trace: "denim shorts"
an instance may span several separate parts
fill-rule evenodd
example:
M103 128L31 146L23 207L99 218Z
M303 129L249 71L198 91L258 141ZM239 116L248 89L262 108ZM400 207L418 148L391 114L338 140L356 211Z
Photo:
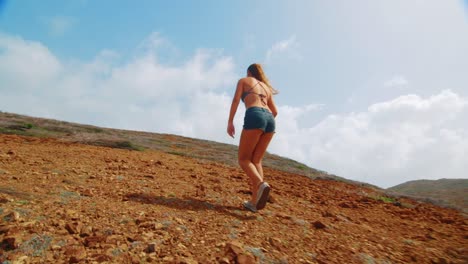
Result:
M252 129L260 129L266 133L275 132L275 121L274 117L270 111L265 108L259 107L251 107L246 110L244 120L244 124L243 128L247 130Z

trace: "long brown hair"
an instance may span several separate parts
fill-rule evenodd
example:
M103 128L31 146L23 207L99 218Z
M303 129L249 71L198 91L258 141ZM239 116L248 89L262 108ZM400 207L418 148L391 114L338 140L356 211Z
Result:
M278 91L272 87L268 79L265 74L261 65L257 63L254 63L249 66L247 70L254 78L266 84L271 90L273 94L278 94Z

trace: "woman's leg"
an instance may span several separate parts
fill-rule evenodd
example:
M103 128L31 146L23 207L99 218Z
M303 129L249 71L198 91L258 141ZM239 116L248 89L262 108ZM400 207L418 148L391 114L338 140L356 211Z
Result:
M253 157L255 149L263 133L263 131L259 129L244 130L242 132L239 145L238 160L239 164L249 178L250 182L250 186L252 193L252 204L255 204L256 200L256 191L258 186L262 181L262 177L259 173L256 167L252 162Z
M274 135L274 134L275 133L271 132L269 133L265 133L261 135L259 140L254 150L254 152L252 156L252 162L256 168L258 173L259 173L262 182L264 181L262 164L262 160L266 151L266 150Z

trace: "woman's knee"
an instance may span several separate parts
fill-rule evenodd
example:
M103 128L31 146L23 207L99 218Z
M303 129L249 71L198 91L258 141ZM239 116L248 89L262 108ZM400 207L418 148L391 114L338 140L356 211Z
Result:
M262 159L256 158L255 158L256 157L252 158L251 162L256 166L262 166Z
M248 165L251 161L249 159L243 158L239 157L241 158L238 158L238 164L241 166Z

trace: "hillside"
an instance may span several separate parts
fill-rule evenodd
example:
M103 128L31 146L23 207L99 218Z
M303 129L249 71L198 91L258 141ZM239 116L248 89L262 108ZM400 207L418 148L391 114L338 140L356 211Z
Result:
M395 193L420 199L429 199L433 202L441 205L460 209L468 213L468 179L440 179L438 180L420 180L410 181L387 189L387 190Z
M165 148L174 149L173 153L147 148L142 152L138 141L120 145L131 149L123 149L88 145L57 138L0 134L0 262L5 263L330 263L466 263L468 254L466 247L468 236L467 220L457 211L405 198L396 199L385 195L377 189L345 182L307 176L266 167L265 174L273 189L271 198L266 208L257 214L243 210L241 204L249 195L246 177L238 167L223 162L180 154L175 140ZM24 133L29 132L36 124L24 124ZM194 153L183 143L186 153ZM211 157L214 153L204 153Z

